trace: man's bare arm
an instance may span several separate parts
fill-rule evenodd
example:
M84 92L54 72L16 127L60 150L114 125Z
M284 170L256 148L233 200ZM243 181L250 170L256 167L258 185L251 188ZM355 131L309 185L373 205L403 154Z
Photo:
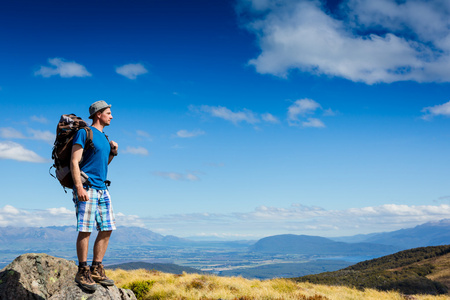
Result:
M81 178L81 171L79 165L80 162L82 158L83 152L84 149L78 144L74 144L72 148L71 163L70 161L71 172L74 183L78 198L79 201L88 201L89 199L88 195L86 191L83 187L82 181Z

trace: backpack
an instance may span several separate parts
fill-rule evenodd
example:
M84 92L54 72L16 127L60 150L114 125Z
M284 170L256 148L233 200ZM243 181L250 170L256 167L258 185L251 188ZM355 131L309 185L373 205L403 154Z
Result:
M92 130L84 120L74 114L63 114L57 126L56 136L52 153L52 159L54 163L50 168L49 173L52 168L55 168L55 176L50 173L50 175L58 179L63 188L67 188L72 189L74 184L70 168L70 164L72 151L73 139L77 131L81 129L86 130L87 136L85 145L85 149L92 147L94 147L92 142L93 136ZM82 184L89 184L88 177L85 173L81 171Z

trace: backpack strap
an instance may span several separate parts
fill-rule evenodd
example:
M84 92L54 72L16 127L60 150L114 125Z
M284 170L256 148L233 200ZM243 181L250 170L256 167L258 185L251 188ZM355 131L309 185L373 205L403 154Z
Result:
M90 147L94 148L93 139L93 133L91 128L89 127L84 127L85 131L86 129L86 134L85 149L89 148Z

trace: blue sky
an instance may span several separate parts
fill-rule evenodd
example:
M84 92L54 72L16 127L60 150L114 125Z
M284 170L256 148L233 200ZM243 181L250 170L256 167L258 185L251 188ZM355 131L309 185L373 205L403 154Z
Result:
M448 132L450 111L450 4L446 1L345 0L341 1L278 0L110 1L17 1L4 3L0 12L0 156L2 196L0 202L0 226L32 226L73 225L75 221L72 199L48 173L56 125L62 113L75 113L87 120L89 105L100 99L112 104L113 121L104 131L119 144L119 155L110 166L111 192L119 226L144 226L158 233L183 237L214 237L230 239L252 239L283 233L336 236L395 230L449 217L450 136Z

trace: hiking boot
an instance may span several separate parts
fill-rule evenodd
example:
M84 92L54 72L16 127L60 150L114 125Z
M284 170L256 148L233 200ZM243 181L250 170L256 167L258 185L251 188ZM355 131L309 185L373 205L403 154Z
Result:
M92 279L90 270L89 266L84 266L86 267L79 267L77 273L75 277L75 282L77 283L83 288L88 291L94 291L97 289L97 285L93 279Z
M113 286L114 284L114 280L110 279L106 276L104 268L102 264L98 264L100 265L92 265L91 268L91 273L92 279L96 282L101 284L105 286Z

